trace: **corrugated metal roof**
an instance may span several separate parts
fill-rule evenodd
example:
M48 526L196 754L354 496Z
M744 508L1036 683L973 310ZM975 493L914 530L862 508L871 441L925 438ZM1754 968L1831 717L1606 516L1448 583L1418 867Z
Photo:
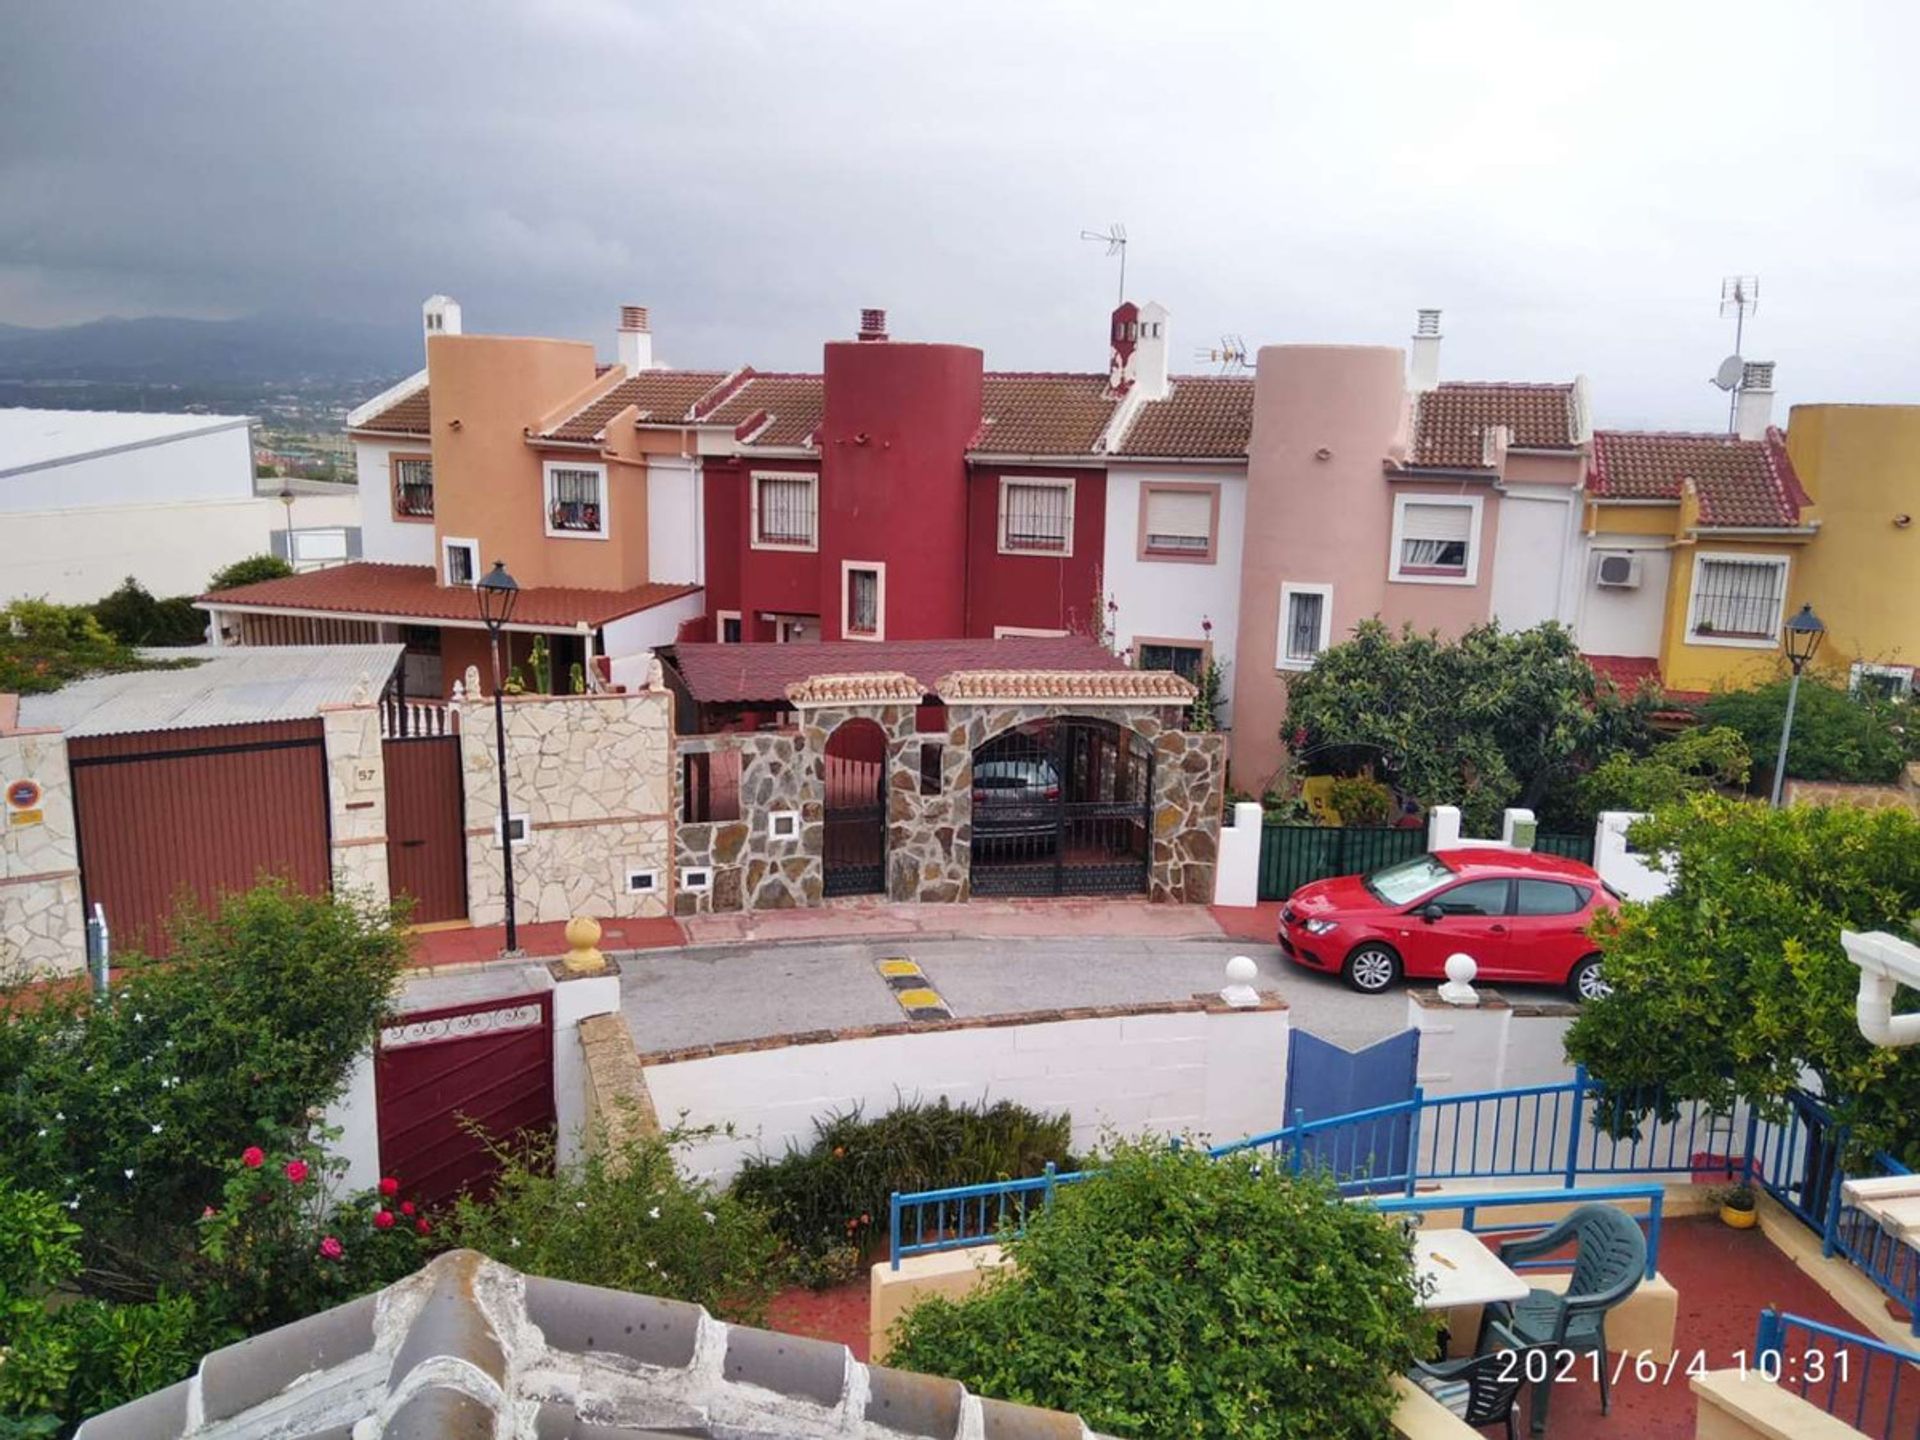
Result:
M364 678L370 693L378 694L397 665L404 647L397 644L261 647L198 647L144 652L156 658L198 660L191 667L99 676L76 682L50 694L21 697L19 723L24 728L59 728L71 738L313 718L322 706L349 702Z

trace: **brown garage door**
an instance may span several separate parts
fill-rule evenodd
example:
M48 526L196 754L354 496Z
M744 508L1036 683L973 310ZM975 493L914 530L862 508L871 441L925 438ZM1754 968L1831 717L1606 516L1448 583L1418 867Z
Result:
M286 875L301 892L320 893L330 888L327 789L321 721L314 719L70 739L69 746L84 897L90 914L96 902L104 908L116 952L164 953L166 920L183 892L208 905L221 893L252 887L263 872Z

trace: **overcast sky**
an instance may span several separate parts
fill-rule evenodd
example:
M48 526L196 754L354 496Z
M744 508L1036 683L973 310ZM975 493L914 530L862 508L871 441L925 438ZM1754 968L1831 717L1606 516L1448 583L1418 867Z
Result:
M658 353L673 364L817 368L821 340L851 335L861 305L887 306L895 336L979 343L993 368L1099 368L1116 265L1078 232L1121 219L1129 230L1128 291L1171 308L1177 369L1229 332L1255 345L1295 341L1401 343L1420 304L1444 307L1443 375L1453 378L1591 378L1602 423L1713 427L1725 405L1705 382L1733 340L1715 302L1724 274L1763 278L1746 354L1778 362L1781 400L1920 401L1919 7L1904 3L1412 4L868 4L629 3L625 0L266 3L0 0L0 322L55 324L107 315L310 312L378 321L415 334L421 298L442 290L462 301L468 329L583 336L609 353L619 303L651 304Z

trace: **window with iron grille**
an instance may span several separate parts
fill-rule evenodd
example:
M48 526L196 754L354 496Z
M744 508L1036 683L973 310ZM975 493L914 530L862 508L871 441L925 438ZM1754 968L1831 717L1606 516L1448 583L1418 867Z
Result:
M754 480L753 504L754 544L762 547L814 549L817 545L817 482L814 476L756 474Z
M846 575L847 588L845 629L850 636L877 637L880 633L880 577L877 569L863 568L848 568Z
M1074 494L1074 481L1028 481L1003 479L1000 500L1000 548L1003 553L1060 556L1071 555Z
M1328 643L1331 596L1329 587L1285 585L1283 591L1278 668L1308 669Z
M1692 630L1696 635L1772 643L1779 627L1786 576L1785 559L1716 557L1701 556L1695 574Z
M1144 552L1149 556L1206 559L1212 557L1215 508L1218 492L1212 489L1168 488L1147 487L1144 496Z
M1172 671L1190 681L1196 681L1205 663L1204 646L1161 642L1140 642L1137 649L1139 669Z
M397 516L408 518L431 518L434 514L432 463L430 459L415 457L398 457L393 461L394 511Z
M605 511L605 472L601 468L551 465L547 467L549 531L558 534L603 534Z

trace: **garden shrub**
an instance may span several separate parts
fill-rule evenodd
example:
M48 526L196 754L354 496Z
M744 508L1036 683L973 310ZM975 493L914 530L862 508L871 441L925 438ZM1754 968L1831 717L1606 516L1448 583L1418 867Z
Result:
M760 1211L702 1182L683 1178L674 1165L672 1146L689 1136L671 1131L595 1148L575 1165L556 1167L550 1142L540 1142L522 1151L496 1151L501 1168L489 1197L462 1196L440 1219L440 1244L477 1250L524 1273L700 1303L722 1319L758 1324L782 1282L778 1241Z
M295 572L287 560L270 554L260 554L235 561L215 572L208 582L208 591L219 591L290 576Z
M339 1089L386 1007L409 944L389 912L343 897L301 895L281 881L268 881L250 891L225 897L212 913L186 907L172 923L173 957L161 964L130 956L107 1001L95 1001L81 986L58 989L19 983L0 996L0 1179L58 1198L83 1227L81 1287L89 1293L129 1299L150 1299L163 1284L180 1285L195 1269L199 1216L222 1195L225 1159L247 1144L270 1144L305 1128Z
M1391 1380L1431 1352L1435 1321L1420 1308L1408 1232L1399 1220L1342 1200L1323 1178L1293 1176L1242 1154L1212 1161L1201 1148L1121 1144L1098 1177L1057 1190L1052 1205L1034 1215L1024 1234L1006 1240L1015 1265L960 1302L926 1299L901 1318L888 1364L957 1379L981 1395L1077 1413L1097 1431L1140 1440L1371 1440L1386 1433L1398 1399Z
M36 694L52 692L72 681L89 675L147 668L126 644L106 631L89 608L22 599L0 607L0 693Z
M1328 800L1343 826L1377 826L1386 824L1393 811L1393 794L1389 787L1369 777L1355 776L1336 779L1329 789Z
M1070 1116L1041 1114L1010 1102L956 1106L943 1097L939 1101L906 1103L871 1121L858 1106L815 1120L815 1141L804 1150L791 1145L781 1158L749 1158L733 1184L734 1194L764 1209L808 1281L823 1285L850 1278L875 1246L885 1242L891 1194L1038 1175L1048 1163L1070 1170Z
M1787 769L1788 777L1814 781L1885 783L1897 778L1908 751L1914 706L1869 693L1850 693L1843 677L1810 672L1803 677L1797 701ZM1771 784L1791 681L1783 678L1758 687L1717 693L1702 704L1701 716L1703 724L1729 727L1741 733L1751 754L1755 786Z
M191 597L155 598L135 577L128 576L120 588L94 603L91 610L105 631L128 646L196 646L205 642L208 616L194 607Z
M1694 794L1718 788L1746 786L1753 769L1746 741L1738 731L1726 726L1702 726L1658 744L1643 757L1619 751L1579 780L1577 790L1583 822L1590 824L1601 811L1631 811L1650 812Z

